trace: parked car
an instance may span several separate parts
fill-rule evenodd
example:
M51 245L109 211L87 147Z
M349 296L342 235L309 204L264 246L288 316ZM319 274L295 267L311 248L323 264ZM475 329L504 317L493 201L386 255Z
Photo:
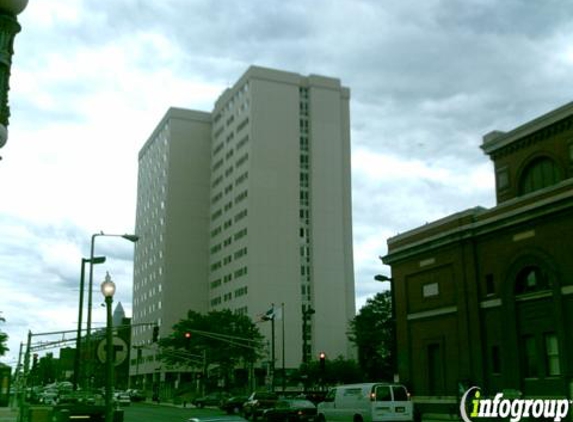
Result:
M118 392L120 393L116 393L114 398L115 398L116 403L120 406L127 406L131 405L131 399L130 395L126 392Z
M41 404L52 405L56 405L58 401L58 393L55 391L46 391L39 396L39 401Z
M263 417L266 422L314 422L317 414L317 408L311 401L304 399L282 399L277 401L274 407L264 410Z
M262 416L264 410L274 407L279 397L276 394L267 392L255 392L251 394L251 395L243 405L243 415L248 419L255 421L258 417Z
M139 390L133 389L130 389L126 390L126 392L130 397L132 402L139 402L144 400L144 396Z
M237 415L221 415L219 416L206 416L202 417L196 416L187 419L187 422L248 422L247 420Z
M192 404L197 407L202 408L206 406L220 406L221 402L229 397L229 394L225 392L214 392L204 396L193 399Z
M242 413L243 409L243 404L248 400L248 396L234 396L222 401L220 405L220 408L225 411L229 414L235 414Z
M323 402L318 404L317 408L318 412L317 417L317 422L332 422L344 420L352 421L357 420L382 422L389 421L413 421L414 417L413 405L406 387L400 384L382 383L365 383L363 384L341 385L329 390Z

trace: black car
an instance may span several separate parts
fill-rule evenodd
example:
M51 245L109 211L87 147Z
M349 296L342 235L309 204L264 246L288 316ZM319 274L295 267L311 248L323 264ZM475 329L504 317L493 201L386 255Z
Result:
M242 413L243 408L243 404L248 400L248 396L234 396L222 401L220 407L224 411L229 414L235 414Z
M219 416L215 416L195 417L187 418L187 422L248 422L247 420L239 416L235 415L223 415Z
M243 415L248 419L255 421L257 417L262 416L264 410L275 407L278 397L276 394L267 392L255 392L251 394L251 395L243 405Z
M202 408L206 406L220 406L222 401L229 397L228 393L220 392L214 392L202 397L195 398L191 403L197 407Z
M317 414L317 408L311 401L303 399L281 399L276 402L275 407L268 409L263 412L263 417L266 422L314 422Z

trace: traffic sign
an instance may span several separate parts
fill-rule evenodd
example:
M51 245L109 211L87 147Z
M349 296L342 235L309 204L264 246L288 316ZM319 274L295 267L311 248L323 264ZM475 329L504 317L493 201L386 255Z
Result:
M128 345L124 340L119 337L114 336L113 339L112 346L114 353L114 366L119 366L124 362L127 357L128 353ZM106 361L107 340L103 339L99 344L97 350L97 355L100 362L105 363Z

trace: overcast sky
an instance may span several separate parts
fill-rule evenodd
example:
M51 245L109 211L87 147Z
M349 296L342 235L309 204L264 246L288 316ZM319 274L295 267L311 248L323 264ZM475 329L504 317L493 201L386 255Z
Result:
M0 310L7 321L0 327L10 335L10 352L1 361L15 365L20 341L26 340L26 333L74 329L77 319L77 302L81 257L89 257L91 235L101 231L120 234L134 231L138 151L169 106L211 111L217 97L253 64L296 72L337 77L351 89L351 119L354 255L357 307L386 286L372 280L376 273L390 274L377 258L386 253L387 238L458 211L479 205L491 208L495 203L492 164L479 148L483 135L494 129L508 130L572 100L573 40L573 4L567 0L466 0L462 1L416 0L253 0L154 0L32 0L19 18L23 30L16 38L11 80L9 141L0 154ZM100 237L96 242L96 255L108 256L106 264L95 267L95 324L103 322L99 284L108 270L119 287L116 297L131 315L133 244L121 239Z

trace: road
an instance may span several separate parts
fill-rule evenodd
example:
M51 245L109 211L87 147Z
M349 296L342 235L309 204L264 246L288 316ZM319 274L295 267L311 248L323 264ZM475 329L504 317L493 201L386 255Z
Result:
M209 416L222 415L225 413L218 409L199 409L192 407L183 408L166 405L160 405L148 403L133 403L132 405L124 408L124 422L183 422L192 417L202 417Z

